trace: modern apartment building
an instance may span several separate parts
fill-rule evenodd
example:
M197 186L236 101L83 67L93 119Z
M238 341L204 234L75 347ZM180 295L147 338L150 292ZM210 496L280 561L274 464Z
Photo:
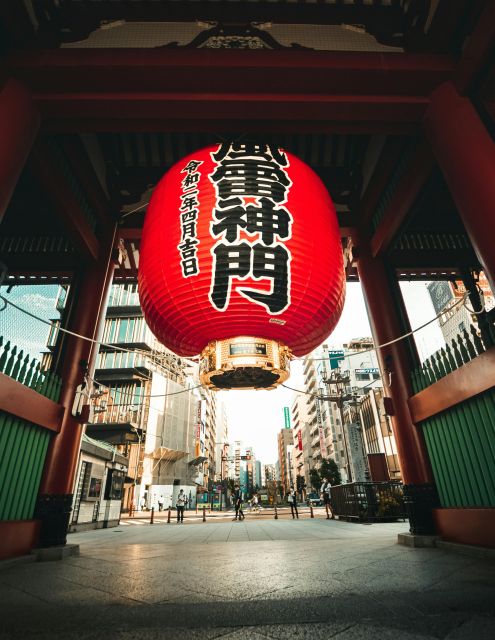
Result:
M436 281L428 283L427 288L430 297L436 314L442 314L438 321L445 343L451 346L452 340L458 338L465 330L469 331L472 325L478 331L477 315L469 311L464 305L458 303L466 291L463 281L452 282L448 281ZM482 293L485 307L488 312L495 307L495 299L485 276L481 271L478 284L480 293ZM468 300L468 306L471 306Z
M298 459L297 468L304 468L305 476L309 477L309 470L313 467L318 467L322 459L332 458L338 465L343 483L356 480L365 481L369 476L368 465L358 422L358 406L361 398L370 388L381 386L380 374L372 340L368 337L355 339L339 347L330 347L325 344L304 359L304 381L306 394L306 412L309 429L309 454L304 455L305 446L304 439L306 432L302 427L296 430L294 446L302 449L303 453L295 452ZM302 401L298 400L296 408L293 405L293 420L301 413L300 405Z
M280 471L280 478L285 492L287 493L293 480L292 476L291 461L290 456L292 455L293 441L293 430L285 428L278 433L278 460Z
M225 406L221 401L217 406L217 419L216 432L215 455L215 481L222 481L228 478L229 472L229 464L228 459L229 453L228 430L228 420Z
M135 282L112 285L102 338L103 344L97 357L94 386L96 390L95 412L86 430L89 436L112 443L129 457L129 468L124 487L124 507L145 505L146 509L156 506L159 497L163 496L166 505L175 503L175 497L182 487L194 505L197 489L204 479L198 472L199 465L211 459L210 448L205 446L205 460L196 461L197 426L203 398L197 390L193 365L170 352L157 341L146 324L142 315ZM209 426L214 408L214 400L205 405L205 424Z
M308 462L308 476L310 468L318 467L323 459L331 458L338 464L344 483L349 476L344 436L342 425L342 418L336 404L329 400L329 391L325 381L330 378L331 366L329 349L325 344L304 359L304 382L306 393L306 403L307 419L309 426L309 438L310 458Z
M308 418L308 413L307 396L303 394L298 394L295 397L291 406L291 417L293 428L294 439L293 444L293 456L294 482L298 483L297 478L302 476L304 485L309 488L310 486L310 471L315 465L312 458L311 435L311 427Z
M274 464L266 464L263 466L264 472L264 484L266 485L267 482L272 482L277 480L277 476L276 469Z
M391 426L390 418L384 413L382 405L383 397L383 391L380 387L369 391L362 399L360 406L360 424L362 428L368 461L371 481L401 480L401 473L398 460L397 449Z
M255 460L255 478L254 482L256 488L261 489L264 485L264 483L263 466L260 460Z

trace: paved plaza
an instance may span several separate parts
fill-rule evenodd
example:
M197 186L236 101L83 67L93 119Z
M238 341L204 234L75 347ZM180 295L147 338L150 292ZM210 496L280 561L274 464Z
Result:
M151 526L144 517L124 522L117 528L71 534L68 542L80 545L80 556L54 562L14 564L0 569L1 638L43 640L54 637L70 640L223 638L227 640L297 638L334 638L338 640L434 640L486 640L495 638L495 561L442 548L416 549L397 545L397 534L408 529L405 523L363 525L322 519L288 519L286 515L277 520L248 518L243 522L211 520L204 523L191 520L182 525L161 520Z

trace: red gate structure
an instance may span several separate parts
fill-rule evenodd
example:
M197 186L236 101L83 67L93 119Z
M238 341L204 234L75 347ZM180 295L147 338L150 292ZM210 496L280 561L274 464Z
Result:
M80 336L99 339L111 281L136 281L141 229L150 191L168 167L197 148L225 140L259 140L285 148L309 164L326 184L337 208L348 281L361 281L376 345L386 344L410 330L398 283L402 280L461 280L476 304L476 279L481 269L495 291L495 101L495 7L493 2L388 0L331 2L146 0L5 1L0 9L2 52L0 83L0 255L4 286L46 282L71 282L64 328L73 332L60 341L47 378L26 371L9 344L0 353L0 558L22 554L35 547L65 545L83 419L71 411L78 386L93 369L97 350ZM495 334L493 312L478 315L479 335L462 335L429 363L421 363L412 341L395 342L377 350L400 461L411 531L470 544L492 546L495 537Z

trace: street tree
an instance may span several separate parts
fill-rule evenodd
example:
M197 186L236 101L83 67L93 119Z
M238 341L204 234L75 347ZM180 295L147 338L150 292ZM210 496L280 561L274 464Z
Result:
M338 466L334 460L330 458L331 459L323 459L319 469L319 474L322 481L323 478L327 478L332 486L340 485L342 482L340 471Z
M302 497L304 491L306 487L306 484L304 476L297 475L296 480L296 489L300 496Z
M319 491L321 484L321 477L318 470L316 468L312 468L314 469L311 469L309 474L311 487L315 490Z

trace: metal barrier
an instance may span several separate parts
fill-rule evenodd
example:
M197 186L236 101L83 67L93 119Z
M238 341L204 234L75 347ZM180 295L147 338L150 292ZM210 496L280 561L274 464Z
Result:
M367 522L388 521L401 519L406 520L407 518L401 482L382 482L378 483L368 482L357 482L337 486L331 488L331 508L334 515L342 519L363 521Z

